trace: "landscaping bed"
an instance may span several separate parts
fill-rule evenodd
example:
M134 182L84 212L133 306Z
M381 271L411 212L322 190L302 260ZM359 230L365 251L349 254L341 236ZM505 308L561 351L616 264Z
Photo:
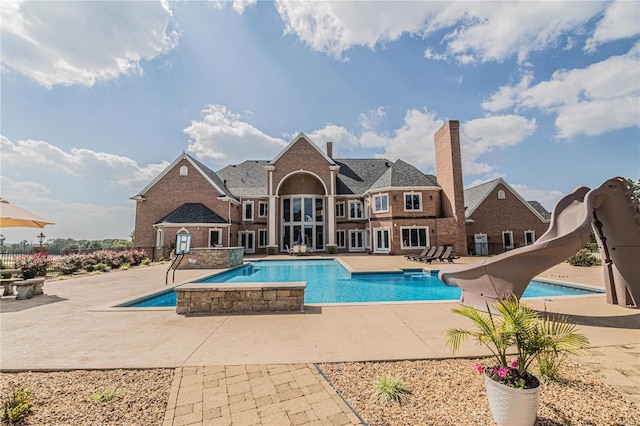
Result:
M361 362L318 364L337 390L368 425L493 425L482 376L474 372L471 366L474 360L437 360L382 362ZM640 409L587 370L574 362L567 361L563 370L563 382L559 384L542 384L540 405L536 426L579 425L640 425ZM401 379L412 393L404 404L371 400L374 379L388 374Z

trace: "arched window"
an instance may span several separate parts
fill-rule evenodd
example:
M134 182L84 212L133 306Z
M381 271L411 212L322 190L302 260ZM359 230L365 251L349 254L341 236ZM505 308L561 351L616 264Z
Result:
M188 170L187 166L181 166L180 169L180 176L187 176L188 174Z
M498 199L503 200L505 199L505 191L503 190L499 190L498 193Z

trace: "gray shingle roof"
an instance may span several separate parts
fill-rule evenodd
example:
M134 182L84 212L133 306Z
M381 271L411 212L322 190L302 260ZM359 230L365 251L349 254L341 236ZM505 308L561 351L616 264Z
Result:
M384 173L388 171L393 163L384 159L334 159L335 163L340 167L337 178L336 193L340 195L360 195L365 193Z
M551 218L551 213L544 208L538 201L527 201L531 207L532 207L546 220L550 220Z
M185 203L173 211L163 218L159 220L156 224L165 223L189 224L198 223L208 224L211 223L227 223L227 221L217 214L201 203Z
M267 172L264 167L269 164L269 161L263 160L248 160L236 165L229 165L217 172L218 177L226 182L226 187L235 195L241 197L252 197L267 196Z
M212 170L200 162L190 155L186 154L211 180L215 182L216 185L224 191L225 195L231 198L235 198L234 193L227 188L224 184L222 179Z
M478 206L486 197L489 192L494 188L497 183L497 180L493 180L474 187L470 188L464 190L464 197L465 211L466 213L474 211Z
M414 166L409 164L402 160L398 159L374 184L369 187L369 190L373 190L394 187L413 187L436 186L428 176L424 174Z

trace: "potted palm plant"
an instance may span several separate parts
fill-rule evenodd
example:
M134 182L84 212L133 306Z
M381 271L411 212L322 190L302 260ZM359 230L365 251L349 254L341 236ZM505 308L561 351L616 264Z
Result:
M453 309L454 313L459 314L473 321L474 330L455 328L448 329L446 342L453 354L457 352L462 342L470 337L488 348L493 355L493 363L487 367L474 363L474 368L484 376L487 395L493 417L498 426L531 426L535 423L539 402L540 380L529 371L532 362L540 355L556 354L560 351L575 353L589 346L588 339L584 335L576 333L576 326L568 322L566 317L555 318L540 314L513 297L509 299L496 301L493 307L494 313L487 304L487 312L483 312L471 307L463 306ZM508 352L515 355L510 362Z

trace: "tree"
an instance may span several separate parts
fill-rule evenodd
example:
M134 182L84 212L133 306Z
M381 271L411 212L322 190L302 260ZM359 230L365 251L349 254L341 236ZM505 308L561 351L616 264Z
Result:
M632 190L634 194L636 201L640 200L640 179L639 179L635 182L631 179L627 179Z

